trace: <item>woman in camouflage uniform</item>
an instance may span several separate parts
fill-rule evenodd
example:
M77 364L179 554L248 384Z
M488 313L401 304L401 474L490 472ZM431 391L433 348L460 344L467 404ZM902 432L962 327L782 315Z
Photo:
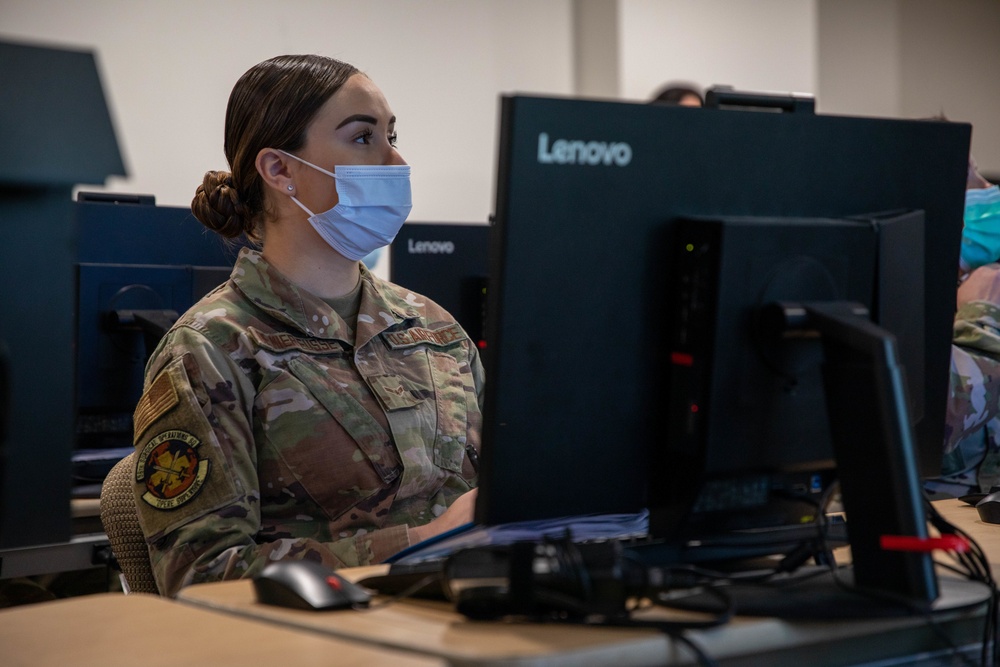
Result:
M232 172L208 172L191 205L202 224L228 239L246 235L263 249L242 250L229 280L187 311L161 342L147 365L145 392L135 412L135 495L160 593L173 596L186 584L254 575L273 559L308 558L336 567L376 563L404 547L472 519L484 378L477 350L455 319L431 300L373 276L357 259L391 241L409 210L409 168L396 150L395 119L383 95L367 76L345 63L317 56L281 56L252 67L235 85L227 110L224 148Z

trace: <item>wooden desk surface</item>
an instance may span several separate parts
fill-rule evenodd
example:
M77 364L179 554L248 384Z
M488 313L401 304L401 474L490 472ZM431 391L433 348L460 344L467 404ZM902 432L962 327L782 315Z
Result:
M99 665L103 667L202 665L245 667L260 665L328 666L332 664L361 667L376 665L419 667L444 666L443 660L407 652L394 651L196 608L156 596L107 593L0 610L0 660L5 667L33 667L39 665Z
M688 665L696 662L688 651L654 630L469 621L446 603L411 600L368 611L304 612L257 604L249 580L194 586L183 590L178 601L143 595L100 594L0 610L0 659L4 665L75 664L174 666L179 662L220 665L293 664L299 667L314 665L442 665L448 663L525 665ZM817 622L740 617L723 627L689 635L722 665L841 665L943 648L933 632L917 632L924 624L918 617L855 621ZM1000 567L1000 526L982 523L975 509L957 501L938 501L939 512L977 539L995 567ZM959 643L975 640L981 612L955 612L938 620L941 627L958 634ZM354 579L362 578L384 568L378 567L343 571Z
M279 608L257 603L250 581L231 581L193 586L180 591L180 602L237 615L254 617L382 647L412 650L467 664L615 665L619 667L654 664L686 665L696 663L692 655L681 646L654 630L501 622L473 622L456 612L449 603L412 599L362 613L350 610L320 613ZM933 652L943 647L931 630L920 632L926 622L914 617L846 621L790 621L771 618L739 617L722 627L689 635L722 665L843 665L890 658L905 653ZM988 553L1000 561L1000 527L980 523L976 512L957 501L944 501L938 508L947 518L972 534ZM972 611L947 612L937 620L961 644L975 642L981 629L982 608ZM384 566L341 571L346 577L357 580L384 570ZM661 619L671 612L657 611Z
M976 540L982 548L989 560L994 571L994 576L1000 576L1000 524L987 524L980 519L976 508L956 499L935 501L935 506L943 517L957 527L963 530Z
M657 631L554 625L472 622L455 612L451 605L441 602L422 600L408 600L368 611L345 610L328 612L313 612L281 608L257 603L251 581L240 580L192 586L182 590L177 600L205 608L269 620L378 646L421 651L466 664L529 664L533 661L547 665L594 665L599 667L660 664L668 650L668 640Z
M100 517L100 498L76 498L71 500L71 515L73 519L88 517Z
M178 601L213 610L253 617L383 647L418 651L463 664L572 666L687 665L696 663L691 653L655 630L507 622L475 622L457 613L449 603L422 600L405 600L384 608L364 611L309 612L257 604L250 581L230 581L193 586L182 590ZM725 626L688 635L722 665L752 663L774 667L781 665L844 665L897 657L903 652L917 653L943 648L929 629L925 637L913 638L914 628L924 627L923 619L912 617L850 621L789 621L771 618L737 617ZM970 626L953 633L959 645L976 640L982 611L952 612L938 619L939 627ZM671 617L670 611L657 611L647 617Z

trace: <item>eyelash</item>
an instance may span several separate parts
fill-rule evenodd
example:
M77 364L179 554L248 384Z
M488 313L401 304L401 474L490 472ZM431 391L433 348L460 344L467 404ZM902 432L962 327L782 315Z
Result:
M355 139L362 139L364 144L369 144L375 132L371 129L366 129ZM396 132L391 133L393 134L388 135L389 146L396 147L398 142L398 136Z

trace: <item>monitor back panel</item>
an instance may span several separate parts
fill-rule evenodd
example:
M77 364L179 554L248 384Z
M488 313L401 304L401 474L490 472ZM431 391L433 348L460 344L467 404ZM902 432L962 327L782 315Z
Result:
M491 246L486 407L478 521L489 524L582 513L630 511L646 506L649 451L662 443L666 413L664 382L667 359L669 245L674 221L683 217L754 216L842 217L895 209L925 210L925 312L927 316L924 403L935 417L916 424L924 471L940 465L954 295L953 277L957 267L970 127L960 124L718 109L695 109L612 102L514 96L502 98L496 214Z

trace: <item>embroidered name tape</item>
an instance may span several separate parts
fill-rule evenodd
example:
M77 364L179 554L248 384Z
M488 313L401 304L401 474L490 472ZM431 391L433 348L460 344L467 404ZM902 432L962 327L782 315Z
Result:
M293 350L312 353L325 354L339 354L344 353L348 350L341 341L309 338L302 338L285 333L264 333L249 327L248 332L251 338L260 346L273 352L284 352Z
M382 334L384 339L394 349L404 348L426 343L430 343L439 346L446 346L458 341L467 339L467 336L458 324L453 324L440 329L434 330L423 328L413 328L403 331Z

